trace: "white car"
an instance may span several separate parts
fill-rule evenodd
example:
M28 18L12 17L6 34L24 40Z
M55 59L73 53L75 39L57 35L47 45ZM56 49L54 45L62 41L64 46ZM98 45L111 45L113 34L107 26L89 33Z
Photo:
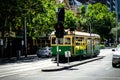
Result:
M36 53L38 57L50 57L51 55L51 48L49 47L44 47L38 50L37 51Z
M112 61L112 65L113 67L117 67L118 64L120 64L120 44L114 49L112 49L113 53Z

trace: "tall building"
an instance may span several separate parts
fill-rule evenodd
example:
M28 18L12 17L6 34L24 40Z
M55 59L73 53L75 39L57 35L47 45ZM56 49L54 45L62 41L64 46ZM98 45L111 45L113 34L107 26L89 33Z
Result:
M115 0L107 0L106 4L108 8L109 11L115 11Z
M115 0L115 7L116 15L116 19L119 23L120 21L120 0Z
M100 2L101 3L106 4L106 0L88 0L89 2L94 3Z

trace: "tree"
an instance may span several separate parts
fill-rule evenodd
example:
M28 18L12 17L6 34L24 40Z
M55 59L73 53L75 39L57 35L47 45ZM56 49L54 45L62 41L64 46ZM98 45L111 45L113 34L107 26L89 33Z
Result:
M53 25L55 22L55 9L54 0L42 0L44 1L38 0L32 0L34 1L28 0L23 1L25 0L20 1L22 0L19 1L19 0L18 1L18 8L21 14L19 14L16 18L16 20L19 22L16 24L16 28L18 26L22 26L23 28L23 23L25 14L26 14L27 20L27 34L32 37L34 38L42 36L44 34L48 34L52 31L50 30L53 30Z
M77 18L73 15L75 14L70 10L65 10L65 18L64 27L67 28L73 28L74 26L74 29L77 25L77 20L76 22Z
M78 27L77 25L78 28L76 29L84 31L88 31L88 27L89 27L87 23L85 22L87 22L86 19L85 15L87 6L86 5L82 5L78 8L79 10L81 12L79 12L77 16L78 16L77 21L78 19Z
M16 4L17 1L15 0L0 0L0 30L2 33L2 37L4 37L4 33L5 31L9 32L12 26L15 26L15 17L17 13L16 8L17 5Z
M26 15L27 19L27 34L30 36L36 38L34 37L39 37L44 34L49 34L53 28L53 24L55 24L55 19L56 21L55 16L56 18L55 13L55 5L54 0L1 0L0 3L0 19L1 23L0 27L1 31L11 31L10 30L10 28L12 32L13 31L18 32L20 30L18 29L23 30L24 28L24 18ZM4 32L3 33L4 36Z
M116 39L116 32L117 34L117 38L120 38L120 22L118 22L117 28L116 25L113 29L112 27L111 34L113 34L113 38Z
M98 3L94 4L90 4L86 7L87 6L82 6L78 9L80 9L80 11L82 11L80 15L79 14L81 21L81 23L80 23L84 29L89 30L90 25L92 29L91 31L94 33L96 33L100 34L100 35L102 39L103 40L109 38L108 35L110 35L110 32L113 26L114 28L115 24L115 16L114 12L109 12L107 8L104 4Z
M33 29L34 33L32 33L36 36L34 37L38 37L44 34L46 34L50 33L53 29L56 19L54 18L56 18L55 14L55 10L54 1L52 0L53 1L49 0L45 0L43 1L39 0L41 3L42 7L40 6L37 7L37 9L41 9L42 10L38 13L33 13L34 16L32 20L33 24L34 25L30 28ZM39 6L39 3L38 4Z

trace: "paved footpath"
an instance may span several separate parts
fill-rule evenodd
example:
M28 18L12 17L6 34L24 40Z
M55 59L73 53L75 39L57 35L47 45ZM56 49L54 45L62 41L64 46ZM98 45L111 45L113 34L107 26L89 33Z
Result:
M59 65L58 67L56 62L56 65L49 67L45 67L41 69L41 71L46 72L54 71L58 71L71 68L72 67L84 64L90 62L104 58L104 56L100 56L93 58L80 61L75 61L68 63L63 64L59 64Z

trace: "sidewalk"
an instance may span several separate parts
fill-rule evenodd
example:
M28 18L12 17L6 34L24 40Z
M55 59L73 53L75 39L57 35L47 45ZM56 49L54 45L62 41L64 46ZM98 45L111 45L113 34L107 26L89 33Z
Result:
M99 56L97 57L88 59L80 61L75 61L68 63L70 64L66 63L59 63L59 66L57 66L57 63L52 62L55 64L53 66L49 67L45 67L41 69L41 71L46 72L54 71L58 71L66 69L69 69L75 66L81 65L86 63L90 62L104 58L104 56ZM22 56L18 59L15 57L9 59L7 58L3 58L1 59L0 57L0 65L8 64L13 63L18 63L29 62L33 62L39 60L41 60L36 56L38 55L28 55L27 58L24 56Z
M16 63L20 62L18 63L23 62L32 62L40 59L36 56L38 55L27 55L27 57L23 56L20 56L20 58L15 57L7 58L0 58L0 65L5 64L12 63Z
M58 71L71 68L72 67L84 64L90 62L104 58L104 56L99 56L94 58L93 58L80 61L69 62L71 63L67 64L69 63L61 64L58 65L60 66L55 65L50 67L45 67L42 69L41 70L41 71L46 72L54 71ZM56 62L56 64L57 64L57 63Z

